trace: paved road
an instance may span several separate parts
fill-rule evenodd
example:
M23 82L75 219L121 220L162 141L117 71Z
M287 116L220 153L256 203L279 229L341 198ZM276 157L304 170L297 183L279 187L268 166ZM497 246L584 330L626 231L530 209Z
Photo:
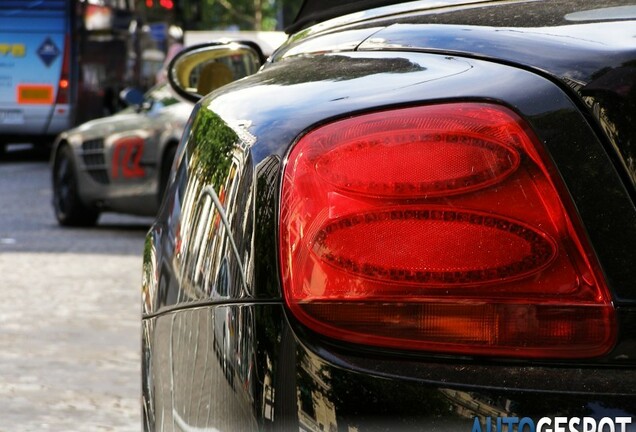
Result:
M111 215L104 215L98 227L93 229L64 229L57 226L51 208L50 172L46 161L12 155L9 160L0 163L0 432L41 431L137 431L141 430L139 406L140 385L139 358L140 331L139 316L139 294L143 240L150 219Z

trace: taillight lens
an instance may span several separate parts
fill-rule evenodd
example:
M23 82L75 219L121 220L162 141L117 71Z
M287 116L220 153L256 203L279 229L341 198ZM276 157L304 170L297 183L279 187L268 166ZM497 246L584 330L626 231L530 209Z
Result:
M68 104L70 100L70 84L70 66L71 68L70 59L70 37L67 35L65 38L65 44L64 51L63 60L57 94L56 99L56 104Z
M310 328L332 338L369 345L436 352L535 358L582 358L606 354L615 343L615 314L603 277L583 234L572 204L552 164L523 120L505 107L483 103L454 103L392 110L353 117L319 127L303 136L289 154L283 177L280 220L280 259L286 303L295 317Z

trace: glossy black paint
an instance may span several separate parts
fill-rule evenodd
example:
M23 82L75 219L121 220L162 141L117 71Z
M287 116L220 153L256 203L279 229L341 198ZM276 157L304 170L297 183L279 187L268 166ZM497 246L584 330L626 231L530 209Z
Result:
M561 26L534 28L513 28L507 29L471 26L445 25L394 24L378 32L359 46L359 50L413 50L429 52L443 52L488 59L524 67L560 81L562 87L574 95L601 129L617 153L616 159L631 181L632 193L636 184L636 149L633 143L636 137L636 131L630 125L635 121L636 97L636 49L632 42L636 32L633 21L607 23L579 24L575 27ZM609 33L612 40L610 49L605 39ZM536 49L538 37L541 39L541 49ZM566 39L568 50L562 49Z
M147 238L144 263L144 290L143 351L145 427L150 430L351 430L471 430L474 417L513 416L539 418L545 416L636 416L636 285L636 215L630 182L615 146L579 98L551 73L532 71L508 61L493 61L452 54L430 54L376 45L373 51L301 55L303 40L296 40L258 74L223 88L198 103L177 156L179 160L167 201ZM536 362L502 359L428 355L406 350L384 350L341 343L318 336L297 323L284 307L278 267L277 234L280 175L287 152L300 135L320 124L362 112L459 100L476 100L507 105L527 120L557 167L570 195L601 265L617 305L619 334L617 347L605 358L566 362ZM375 21L365 30L348 30L348 46L378 31ZM319 34L314 38L333 41L337 38ZM319 44L306 41L312 53Z
M249 189L255 187L246 170L259 172L262 166L283 160L291 142L306 130L326 120L361 111L410 104L454 100L480 100L501 101L522 114L531 124L555 161L573 197L612 287L619 300L626 302L636 294L633 285L633 270L629 264L636 261L633 245L636 240L636 217L632 201L603 148L584 118L565 94L547 80L522 70L481 61L433 55L367 52L363 53L334 54L320 60L322 68L318 71L312 70L316 57L293 58L271 66L264 71L235 85L229 85L212 99L203 99L191 135L189 147L185 149L186 159L191 151L205 153L196 141L208 140L205 135L226 136L224 147L211 151L209 159L219 161L211 174L217 184L221 182L225 165L231 165L233 151L240 153L235 159L244 159L240 187ZM255 298L281 298L277 279L275 284L255 284L245 296ZM253 202L248 202L241 210L228 206L225 210L243 225ZM241 134L259 138L255 144L242 143L240 149L232 149L232 141ZM277 207L272 200L277 192L268 192L267 212ZM275 234L268 225L269 244L274 246ZM277 278L271 263L264 275ZM259 203L255 208L257 219L264 206ZM591 178L600 189L596 191L590 189ZM275 262L275 248L271 247L271 262ZM268 106L268 110L262 110L261 103ZM564 131L563 124L573 125ZM367 89L374 89L373 95L369 95ZM260 197L260 190L251 193ZM219 129L212 134L208 128ZM184 165L180 170L189 172ZM263 260L256 260L256 267Z
M200 427L222 430L319 430L321 422L327 430L347 430L350 426L364 430L431 430L452 431L471 430L474 417L525 416L537 419L546 416L636 416L636 397L633 393L634 370L546 367L519 365L506 366L469 362L429 361L401 356L379 355L375 352L337 350L302 333L300 337L289 323L282 304L245 303L193 308L144 321L144 330L152 337L145 346L154 356L145 365L152 382L145 396L154 403L147 413L148 428L152 430L195 430Z
M484 59L527 69L552 79L574 98L604 140L614 161L628 181L632 198L636 197L636 128L631 126L636 119L636 47L633 41L636 34L636 6L629 0L613 0L588 3L570 0L555 0L548 2L501 1L483 2L450 2L445 6L423 2L380 9L384 12L369 12L350 18L356 24L350 24L344 31L336 27L336 32L326 23L305 31L308 37L296 41L293 37L287 47L280 51L279 57L303 49L313 53L319 47L330 50L338 49L329 41L339 35L367 35L358 39L358 50L398 50L445 53ZM331 26L343 24L336 18Z

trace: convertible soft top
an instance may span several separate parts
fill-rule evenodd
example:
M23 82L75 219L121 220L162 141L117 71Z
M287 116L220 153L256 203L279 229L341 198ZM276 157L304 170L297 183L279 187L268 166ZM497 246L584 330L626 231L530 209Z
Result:
M305 0L305 1L293 23L284 30L288 33L292 33L309 25L347 14L372 8L403 2L399 0Z

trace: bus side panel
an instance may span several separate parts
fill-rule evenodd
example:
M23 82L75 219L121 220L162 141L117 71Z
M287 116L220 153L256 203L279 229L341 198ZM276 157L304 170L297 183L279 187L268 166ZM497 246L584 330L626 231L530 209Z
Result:
M68 105L62 105L54 110L63 63L66 35L70 31L69 20L70 9L62 2L58 2L60 8L50 8L45 10L31 9L19 10L14 2L10 2L16 7L9 9L6 4L0 7L0 141L5 144L9 139L16 140L21 136L34 137L41 135L55 135L70 126L70 113ZM50 121L55 116L54 126Z

